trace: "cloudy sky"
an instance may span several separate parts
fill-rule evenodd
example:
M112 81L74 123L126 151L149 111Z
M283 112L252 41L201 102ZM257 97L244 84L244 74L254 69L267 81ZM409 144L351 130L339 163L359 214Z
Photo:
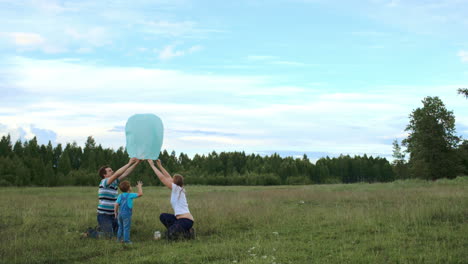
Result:
M468 137L468 100L457 94L456 89L468 85L468 0L416 0L412 1L384 0L251 0L229 1L151 0L118 1L0 0L0 135L11 134L13 140L37 137L40 143L66 143L75 141L81 146L90 134L105 147L125 146L125 123L132 114L153 113L161 118L165 127L163 148L191 154L205 154L213 151L245 151L249 153L295 155L307 153L312 157L342 154L391 156L393 139L404 139L409 113L419 106L424 96L439 96L456 117L457 134Z

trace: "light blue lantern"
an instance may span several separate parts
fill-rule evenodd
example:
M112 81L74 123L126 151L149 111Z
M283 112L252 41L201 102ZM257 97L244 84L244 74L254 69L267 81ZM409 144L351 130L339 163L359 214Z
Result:
M161 119L157 116L153 114L135 114L128 119L125 129L126 135L126 149L128 154L131 158L146 159L150 159L154 160L158 159L161 150L163 138L163 125Z

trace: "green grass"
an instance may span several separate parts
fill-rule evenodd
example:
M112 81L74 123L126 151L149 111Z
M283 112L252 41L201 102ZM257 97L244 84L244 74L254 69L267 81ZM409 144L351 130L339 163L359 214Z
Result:
M134 244L127 247L112 240L80 239L80 233L96 225L97 187L23 188L0 188L0 262L5 263L349 263L468 263L468 177L431 182L414 180L380 184L352 184L262 187L258 186L240 187L187 186L187 196L191 211L195 218L196 240L179 242L155 241L151 239L155 230L165 230L158 218L161 212L172 212L169 202L170 191L161 187L144 187L144 196L135 201L131 236Z

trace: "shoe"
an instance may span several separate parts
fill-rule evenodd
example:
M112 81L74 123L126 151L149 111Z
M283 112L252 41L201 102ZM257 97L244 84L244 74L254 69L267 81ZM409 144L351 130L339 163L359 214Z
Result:
M188 239L195 239L195 232L194 228L190 228L188 232L187 232L185 237Z

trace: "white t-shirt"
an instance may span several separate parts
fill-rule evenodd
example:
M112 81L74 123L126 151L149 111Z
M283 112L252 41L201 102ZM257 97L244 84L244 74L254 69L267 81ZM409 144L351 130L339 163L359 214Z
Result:
M172 182L171 202L171 204L174 210L175 216L183 214L190 213L189 209L188 208L188 204L186 199L185 192L182 187L179 186L173 183Z

